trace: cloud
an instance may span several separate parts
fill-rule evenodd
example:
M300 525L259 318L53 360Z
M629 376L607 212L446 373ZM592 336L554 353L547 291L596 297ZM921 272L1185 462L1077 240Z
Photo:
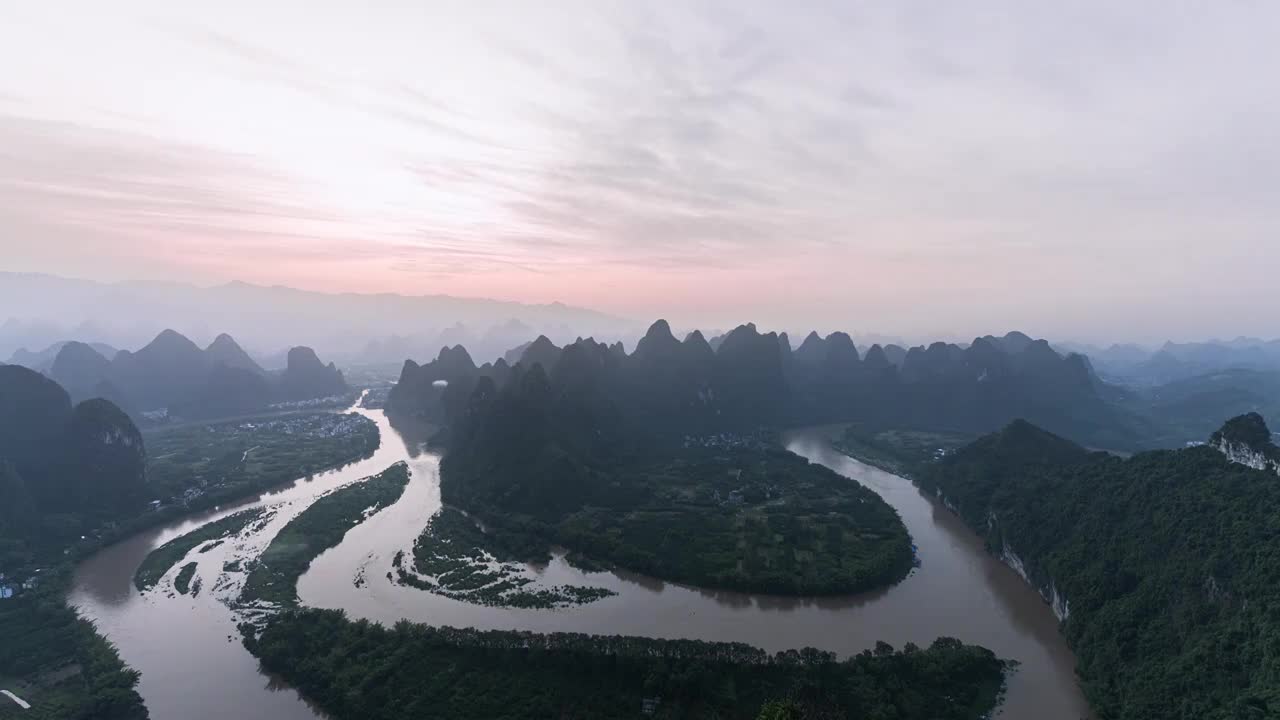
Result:
M1279 11L1263 4L1226 7L1103 4L859 5L820 0L785 8L764 0L662 4L565 0L503 10L455 5L326 3L301 24L291 8L269 2L163 14L124 0L116 13L85 5L85 22L110 22L112 40L81 32L33 5L21 34L0 38L0 61L27 60L40 71L0 77L0 221L25 235L6 244L36 264L58 264L56 242L109 259L131 256L173 273L237 274L236 258L248 272L313 279L338 274L344 257L359 268L348 280L406 287L425 278L451 292L493 291L545 300L627 302L626 313L697 311L749 286L733 299L800 318L838 306L875 305L891 322L986 323L997 313L1071 314L1081 327L1113 298L1173 308L1162 295L1199 296L1214 281L1259 294L1272 293L1280 148L1273 140L1280 100L1262 80ZM795 290L822 288L822 301Z
M183 228L251 233L263 223L302 225L314 228L337 222L338 217L324 209L306 205L290 193L288 180L259 166L251 158L204 148L180 145L130 133L9 115L0 117L0 137L4 138L0 176L0 207L8 214L27 214L70 225L95 226L118 232Z

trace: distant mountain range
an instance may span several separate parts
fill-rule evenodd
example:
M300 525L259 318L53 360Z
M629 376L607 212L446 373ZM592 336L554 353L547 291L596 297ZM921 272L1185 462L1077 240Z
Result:
M1087 355L1091 365L1104 382L1104 393L1109 400L1137 418L1151 444L1162 447L1172 447L1202 439L1217 427L1222 418L1254 413L1273 418L1280 415L1280 342L1241 337L1234 340L1193 343L1166 343L1158 349L1146 349L1133 345L1116 345L1106 348L1061 344L1058 348L1069 348Z
M120 347L140 346L165 327L183 327L191 337L207 342L218 332L226 332L268 356L280 349L278 337L290 337L344 363L402 362L406 357L433 357L441 346L465 342L483 357L493 356L538 332L566 340L580 335L613 335L624 331L627 321L596 311L555 303L535 304L435 295L328 293L235 282L208 288L176 283L100 282L47 275L0 272L0 359L22 348L35 350L66 339L101 342Z
M66 340L61 340L44 347L37 351L32 351L25 348L18 348L9 358L5 364L19 365L42 372L49 370L52 366L59 352L66 344L76 341ZM118 352L116 348L105 343L93 342L87 344L95 353L108 360L113 359Z
M1019 333L975 339L967 348L941 342L892 353L875 344L862 357L847 334L809 335L794 351L787 334L762 333L752 324L742 325L712 343L697 331L678 341L665 321L657 321L628 355L621 344L608 345L584 338L562 348L542 336L522 348L515 363L506 358L477 366L465 348L453 346L425 365L407 361L387 403L391 411L451 423L464 416L487 386L494 392L545 392L581 407L565 413L594 417L597 423L658 428L667 432L705 432L723 429L845 421L979 433L991 431L1020 416L1095 446L1129 448L1143 443L1132 419L1104 397L1108 392L1082 355L1060 355L1046 343Z
M1203 342L1185 343L1168 342L1159 348L1149 349L1134 345L1113 345L1105 348L1067 343L1057 344L1059 348L1087 355L1099 374L1115 381L1137 386L1154 386L1225 370L1251 370L1280 371L1280 340L1263 340L1255 338L1240 337L1229 341L1212 340Z
M283 371L265 372L230 335L220 334L204 349L174 330L165 330L137 351L119 350L73 341L59 342L37 353L16 353L11 362L41 372L61 385L73 399L106 398L140 419L162 409L175 417L202 418L255 411L275 402L300 401L343 394L350 390L334 363L323 364L311 348L298 346L289 350Z

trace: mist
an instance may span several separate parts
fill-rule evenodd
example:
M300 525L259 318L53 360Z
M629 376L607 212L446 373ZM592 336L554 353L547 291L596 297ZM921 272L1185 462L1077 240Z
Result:
M268 366L281 366L288 347L309 345L328 358L344 364L398 364L407 359L431 360L442 347L465 343L479 358L492 359L541 334L563 344L583 335L618 339L633 333L630 322L601 312L557 304L542 305L440 296L407 296L391 294L329 294L237 283L206 287L174 283L102 283L31 274L0 273L0 307L10 308L8 321L0 325L0 356L6 357L21 347L34 352L59 341L103 342L121 349L135 349L149 343L161 330L174 329L203 347L223 332L231 335ZM34 296L41 299L35 307L27 301Z

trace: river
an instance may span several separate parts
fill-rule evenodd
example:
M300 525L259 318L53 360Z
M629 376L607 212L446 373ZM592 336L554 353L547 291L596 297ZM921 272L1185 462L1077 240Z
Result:
M610 587L619 595L582 606L553 610L521 610L471 605L393 583L386 578L396 551L409 549L428 518L440 507L438 456L423 450L422 433L393 428L381 411L356 409L378 424L383 443L370 458L298 481L258 497L143 533L97 553L79 566L69 600L117 646L125 662L142 673L139 689L155 720L212 720L226 717L301 720L323 717L293 690L265 674L239 643L235 615L227 601L237 594L244 575L224 569L224 563L254 557L284 524L324 492L377 472L402 459L409 463L412 478L400 501L352 529L341 544L319 556L299 582L299 597L306 606L345 609L351 617L390 623L403 618L439 625L542 631L564 631L745 642L771 651L812 646L848 655L871 647L880 639L900 648L909 641L924 647L941 635L984 646L1020 664L1010 678L1001 717L1075 720L1090 715L1073 673L1074 659L1059 633L1053 611L1017 574L984 551L982 541L955 516L904 479L852 460L831 448L830 429L813 428L789 432L784 441L792 451L872 488L898 510L918 547L923 565L894 588L846 598L801 599L701 590L623 572L582 574L557 555L549 565L535 569L549 585L572 584ZM172 591L172 572L157 589L142 595L132 585L132 575L151 548L241 508L260 505L273 509L274 517L260 532L189 558L197 561L201 591L193 597Z

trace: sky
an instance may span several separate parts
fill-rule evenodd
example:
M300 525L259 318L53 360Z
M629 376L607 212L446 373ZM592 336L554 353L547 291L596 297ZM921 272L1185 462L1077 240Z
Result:
M575 304L633 318L667 317L679 325L806 327L913 336L962 337L1017 328L1048 337L1104 342L1280 334L1280 289L1280 87L1275 77L1280 4L1267 2L727 2L268 0L0 2L0 266L102 280L244 281L322 290L454 295Z

